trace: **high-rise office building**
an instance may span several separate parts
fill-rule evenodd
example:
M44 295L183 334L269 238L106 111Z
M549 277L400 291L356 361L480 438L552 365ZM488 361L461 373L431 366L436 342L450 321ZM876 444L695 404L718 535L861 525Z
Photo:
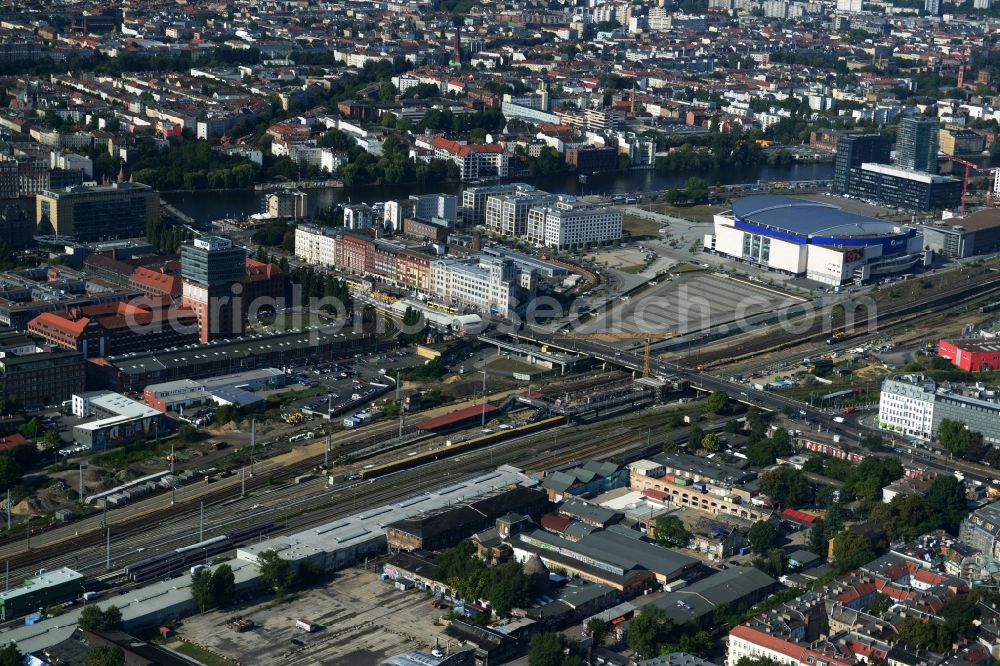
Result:
M230 239L208 235L181 246L182 304L194 310L198 318L200 341L205 342L215 339L239 336L244 332L243 296L242 287L234 290L234 285L243 281L246 275L246 253L243 248L235 247Z
M898 167L931 173L937 173L937 161L939 145L939 122L935 119L904 118L900 122L897 137L895 162Z
M924 5L925 12L930 15L938 17L942 15L943 11L943 4L942 0L925 0Z
M842 194L847 193L850 180L851 169L858 168L864 163L888 163L890 159L891 141L885 136L878 134L847 134L839 137L837 142L833 188L834 192Z
M58 235L69 236L84 242L131 238L143 236L149 223L159 219L159 196L156 191L145 185L122 182L106 186L91 187L79 185L59 190L45 190L36 195L36 223L44 229L50 228Z

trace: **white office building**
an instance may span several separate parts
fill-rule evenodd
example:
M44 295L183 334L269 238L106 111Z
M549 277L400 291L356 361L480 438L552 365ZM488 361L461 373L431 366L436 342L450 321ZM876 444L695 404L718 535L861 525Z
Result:
M488 197L486 204L485 223L490 230L505 236L512 236L523 237L527 231L528 211L533 207L557 201L557 196L541 191L534 191L529 193L521 193L493 196Z
M570 197L563 196L553 204L532 207L528 212L526 233L529 241L535 245L558 249L591 243L600 243L619 239L622 235L623 212L619 209L605 205L594 205L581 203Z
M371 207L366 204L352 204L344 207L344 226L346 229L358 231L372 228L374 224L374 213Z
M308 263L329 266L334 265L334 253L336 229L326 228L310 225L299 225L295 231L295 256Z
M932 434L935 397L934 384L927 385L888 379L883 382L881 390L878 417L880 426L907 436L927 440Z
M431 292L451 304L470 307L480 311L497 313L506 316L514 306L514 295L517 288L518 271L514 263L508 260L482 255L475 255L467 258L444 258L433 261L430 266Z
M415 201L413 216L422 220L431 220L435 218L439 218L447 221L449 228L453 228L457 219L457 196L449 194L427 194L425 195L415 195L411 198Z

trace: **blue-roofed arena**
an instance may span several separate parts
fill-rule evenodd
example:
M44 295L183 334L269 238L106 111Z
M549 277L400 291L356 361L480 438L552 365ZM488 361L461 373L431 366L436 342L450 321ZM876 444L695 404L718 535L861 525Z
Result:
M924 257L922 252L923 240L917 229L845 211L833 203L778 195L760 195L734 200L731 210L715 215L714 234L706 236L705 249L768 269L805 277L823 284L838 285L853 281L861 282L891 274L909 272L922 264Z

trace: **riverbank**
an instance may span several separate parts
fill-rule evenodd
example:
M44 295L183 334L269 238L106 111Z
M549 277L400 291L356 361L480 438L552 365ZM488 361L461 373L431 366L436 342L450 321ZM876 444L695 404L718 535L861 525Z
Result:
M524 178L515 179L555 194L612 196L665 191L671 188L681 189L690 175L698 175L709 185L756 183L760 181L777 182L828 179L833 176L833 165L829 163L796 163L788 166L776 167L761 165L750 167L736 167L693 173L662 174L650 169L592 175L582 184L574 173L550 177ZM394 199L406 199L412 195L440 193L460 195L466 184L456 181L436 181L420 184L375 185L311 188L303 188L308 194L308 207L310 215L346 203L372 203ZM241 218L261 211L268 191L243 189L217 192L205 197L205 191L185 192L175 191L163 192L160 197L202 223L224 218Z
M320 179L318 180L280 181L271 181L255 184L253 189L256 191L274 191L286 189L310 189L341 188L345 187L343 181L336 179Z

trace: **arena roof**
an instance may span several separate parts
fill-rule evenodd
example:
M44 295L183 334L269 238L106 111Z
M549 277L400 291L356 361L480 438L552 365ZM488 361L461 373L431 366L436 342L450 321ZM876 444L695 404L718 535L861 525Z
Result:
M898 234L902 231L897 225L846 211L831 203L778 195L759 195L736 199L732 205L732 213L737 218L757 226L804 236L874 237Z

